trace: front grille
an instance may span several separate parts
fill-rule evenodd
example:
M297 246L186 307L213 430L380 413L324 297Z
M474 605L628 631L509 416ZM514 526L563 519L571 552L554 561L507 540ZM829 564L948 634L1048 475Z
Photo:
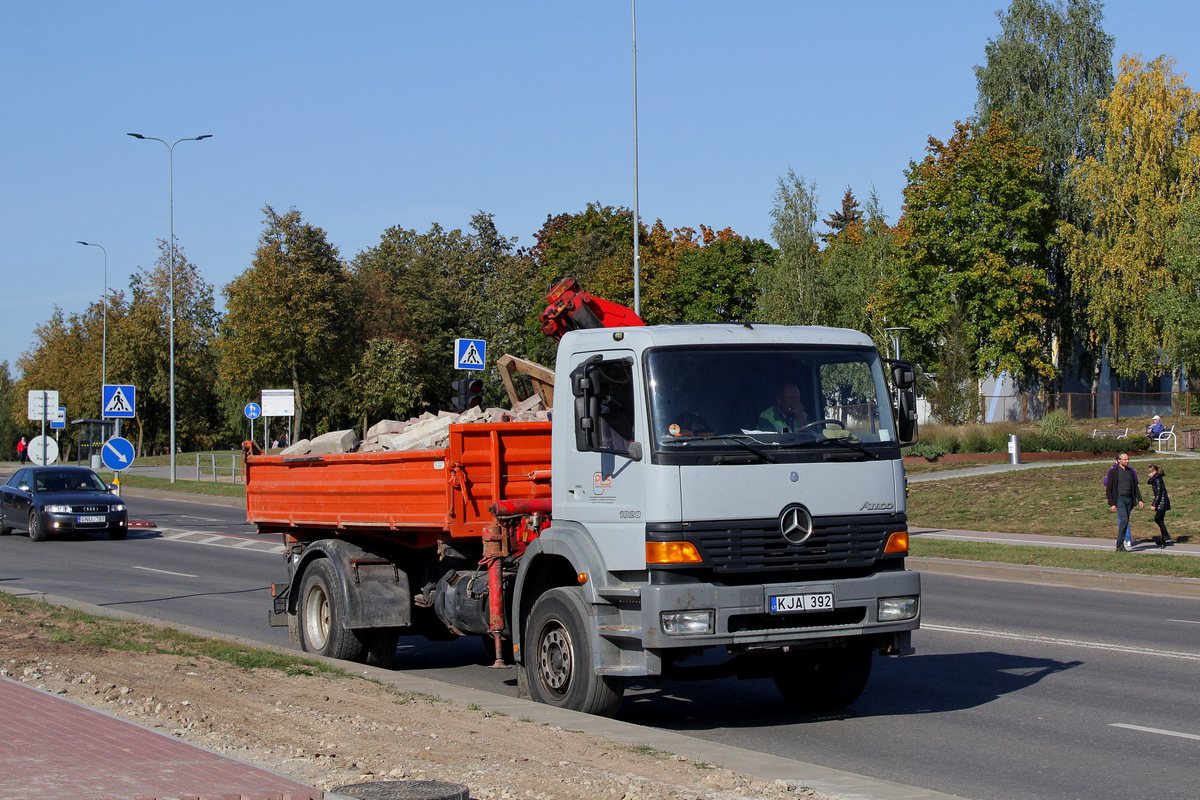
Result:
M76 505L72 507L72 513L83 514L107 513L110 510L108 505Z
M707 567L719 575L734 576L744 574L799 572L821 569L850 569L870 567L880 558L890 532L905 529L905 515L844 515L814 518L814 534L805 542L797 546L784 539L777 519L741 520L646 526L649 540L668 540L680 538L696 545Z

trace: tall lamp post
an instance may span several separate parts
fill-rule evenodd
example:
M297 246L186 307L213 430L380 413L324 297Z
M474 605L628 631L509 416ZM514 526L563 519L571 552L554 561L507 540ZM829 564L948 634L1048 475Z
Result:
M104 257L104 284L102 296L102 317L103 321L102 334L102 367L101 384L102 388L101 397L101 418L103 418L103 388L106 383L106 332L107 298L108 291L107 280L107 254L105 248L100 244L78 241L79 244L86 246L94 246L101 249Z
M137 133L127 134L137 139L157 141L167 146L169 162L170 228L169 250L170 254L169 291L169 383L170 405L170 482L176 482L176 443L175 380L174 334L175 314L175 291L174 284L175 262L175 240L173 232L173 148L182 141L200 141L212 137L212 135L182 138L170 143L160 138L143 136Z

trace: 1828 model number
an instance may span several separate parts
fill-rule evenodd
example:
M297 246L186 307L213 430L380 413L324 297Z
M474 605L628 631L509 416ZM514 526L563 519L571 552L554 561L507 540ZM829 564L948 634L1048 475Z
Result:
M625 519L637 519L641 517L641 510L624 510L619 512L619 517Z

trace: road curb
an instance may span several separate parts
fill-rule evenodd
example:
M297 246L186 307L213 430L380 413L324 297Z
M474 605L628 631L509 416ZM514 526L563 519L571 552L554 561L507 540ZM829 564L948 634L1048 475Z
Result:
M905 563L921 572L1008 581L1168 596L1192 599L1200 598L1200 579L1163 576L1136 575L988 562L979 562L956 559L908 557Z

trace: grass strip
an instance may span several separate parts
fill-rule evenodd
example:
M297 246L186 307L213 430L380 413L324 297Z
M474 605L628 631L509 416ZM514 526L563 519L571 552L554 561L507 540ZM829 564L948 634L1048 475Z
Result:
M207 481L179 480L173 483L169 479L140 475L126 475L121 477L120 483L123 488L136 488L151 489L197 495L242 498L246 496L244 484L216 483Z
M942 540L917 536L910 539L910 556L924 558L944 558L1114 573L1200 579L1200 558L1147 552L1123 553L1035 546Z
M289 675L322 675L328 677L349 677L349 673L321 662L270 649L263 649L219 639L208 639L167 627L159 627L140 622L91 615L78 610L0 592L0 614L8 627L39 628L46 639L82 648L100 648L125 651L160 653L188 657L206 657L248 670L263 668L280 670Z
M1095 462L917 482L909 484L907 509L909 524L920 527L1064 536L1116 538L1116 515L1108 510L1103 479L1112 461ZM1172 507L1165 520L1174 540L1186 543L1200 541L1200 515L1193 512L1200 507L1200 459L1175 458L1165 455L1135 459L1132 465L1137 471L1146 509L1133 511L1131 522L1134 539L1148 539L1158 534L1149 505L1153 495L1147 483L1149 463L1157 463L1164 469Z

